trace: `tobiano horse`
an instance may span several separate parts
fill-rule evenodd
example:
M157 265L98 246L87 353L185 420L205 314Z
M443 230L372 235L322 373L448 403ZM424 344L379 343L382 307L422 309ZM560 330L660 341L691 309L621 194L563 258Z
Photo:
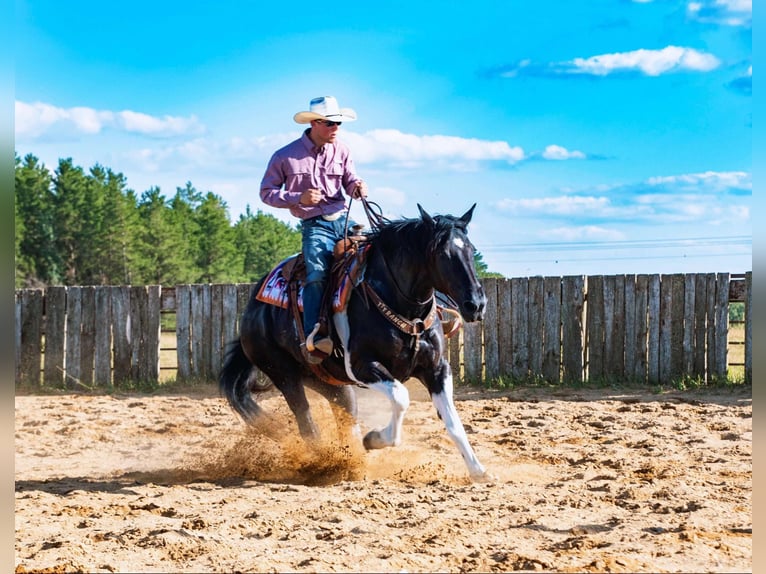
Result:
M333 405L351 416L358 436L357 407L354 385L382 392L389 400L393 412L386 428L369 431L362 440L367 451L401 444L403 419L410 402L408 390L402 382L411 377L419 379L427 389L438 415L463 458L471 478L477 480L488 479L486 469L478 460L468 440L453 399L453 375L445 354L445 338L442 324L437 315L436 292L450 296L465 322L481 321L485 311L486 297L474 266L474 248L467 236L467 227L472 217L475 203L463 216L428 215L419 204L420 218L379 222L366 236L367 249L363 278L354 286L345 309L332 313L332 336L336 351L322 362L320 374L308 361L301 347L302 331L291 310L259 301L252 295L241 318L239 338L228 349L219 379L222 394L247 423L255 424L272 416L257 404L258 395L274 386L281 392L295 417L302 437L310 442L320 436L313 420L305 391L306 386L320 393ZM270 380L265 385L250 375L254 364ZM264 281L265 277L253 288L256 293Z

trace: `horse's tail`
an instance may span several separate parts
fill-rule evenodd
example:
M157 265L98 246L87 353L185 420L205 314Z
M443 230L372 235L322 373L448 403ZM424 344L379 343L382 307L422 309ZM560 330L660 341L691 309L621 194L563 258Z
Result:
M232 408L248 423L253 423L258 416L262 414L262 410L256 403L251 394L251 390L263 391L269 385L261 385L251 383L251 375L254 381L253 365L245 354L241 343L238 339L230 343L223 366L219 375L219 390L227 399Z

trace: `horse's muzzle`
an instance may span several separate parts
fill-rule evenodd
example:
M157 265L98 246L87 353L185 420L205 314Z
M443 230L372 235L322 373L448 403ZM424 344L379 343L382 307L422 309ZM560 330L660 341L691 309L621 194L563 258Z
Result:
M482 320L486 309L487 298L483 293L478 297L464 301L462 305L462 313L463 319L467 322L473 322Z

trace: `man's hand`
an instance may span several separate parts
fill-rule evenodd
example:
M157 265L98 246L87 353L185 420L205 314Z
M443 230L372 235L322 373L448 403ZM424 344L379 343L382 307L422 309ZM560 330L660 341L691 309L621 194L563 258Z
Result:
M366 198L367 196L367 187L366 183L362 180L358 180L354 189L351 194L351 197L355 199Z
M312 206L317 205L322 201L323 197L321 190L314 188L309 188L302 193L299 202L302 205Z

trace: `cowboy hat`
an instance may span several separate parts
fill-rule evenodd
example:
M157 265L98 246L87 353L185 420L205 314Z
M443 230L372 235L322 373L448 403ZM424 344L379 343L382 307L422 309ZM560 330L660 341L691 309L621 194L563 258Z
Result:
M300 124L307 124L314 120L318 119L339 122L347 122L356 120L356 112L350 108L340 108L335 97L331 96L323 96L312 99L310 103L310 111L305 111L299 112L294 115L294 120Z

